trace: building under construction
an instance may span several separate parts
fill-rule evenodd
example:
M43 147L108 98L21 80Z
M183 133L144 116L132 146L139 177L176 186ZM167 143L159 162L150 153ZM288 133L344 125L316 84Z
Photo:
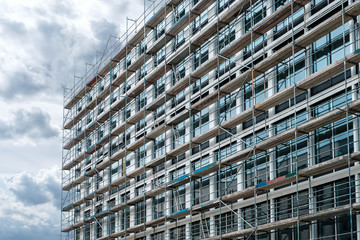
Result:
M360 1L349 0L144 0L143 15L136 19L125 18L127 30L121 37L110 37L106 49L91 69L80 79L74 78L74 88L64 90L64 102L62 178L62 239L90 240L97 239L185 240L202 239L360 239L360 153L359 149L360 83Z

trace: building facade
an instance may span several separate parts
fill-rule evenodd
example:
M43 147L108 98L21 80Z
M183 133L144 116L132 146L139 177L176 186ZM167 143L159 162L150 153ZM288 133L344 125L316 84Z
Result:
M108 47L96 65L64 93L64 121L62 175L62 239L140 239L144 240L173 239L360 239L360 184L359 120L360 104L359 89L360 35L359 28L360 2L351 0L160 0L144 2L144 14L136 20L126 19L128 31Z

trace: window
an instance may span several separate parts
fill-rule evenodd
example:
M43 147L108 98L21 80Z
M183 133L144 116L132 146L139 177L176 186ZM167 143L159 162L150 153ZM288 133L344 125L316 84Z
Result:
M245 186L246 188L268 180L269 180L269 172L270 174L269 165L269 153L268 151L264 151L254 156L249 157L246 162L245 167ZM256 133L256 143L263 141L268 138L268 133L267 129L262 131ZM253 135L250 136L244 139L245 144L245 148L250 148L254 145L253 140L254 140ZM257 176L257 180L255 183L255 168L256 166Z
M110 215L110 228L108 230L108 234L110 234L115 233L116 229L116 217L115 213L114 213Z
M185 91L184 89L183 91L182 91L179 93L173 98L172 99L172 108L176 107L177 106L182 103L185 99L186 98Z
M204 27L208 22L208 9L207 9L201 13L200 16L196 17L194 21L193 20L193 24L192 31L194 35L199 29L200 29Z
M192 128L192 133L193 137L195 137L209 130L209 108L207 107L200 112L194 115L192 119L193 123Z
M147 48L147 41L146 36L145 38L141 40L141 41L138 45L138 56L142 55L141 54L146 52Z
M275 26L274 31L274 40L282 36L283 36L283 34L291 30L293 26L295 27L303 21L303 15L304 11L303 9L299 9L298 11L294 13L294 15L287 18ZM282 6L285 1L282 0L278 0L275 4L276 6L276 10Z
M139 111L145 107L147 103L147 95L146 90L142 92L141 92L136 99L136 111Z
M276 69L277 85L277 92L279 92L284 89L296 83L305 78L306 71L305 70L305 52L306 51L302 50L300 52L296 53L295 58L291 57L284 61L280 64L278 64ZM294 68L295 70L295 75L294 72Z
M174 149L186 143L186 126L185 122L187 121L184 121L180 123L172 128L172 144L173 142L172 148Z
M111 123L109 124L111 124L110 128L111 130L110 131L116 128L117 124L117 117L119 116L115 115L113 115L109 118L111 118Z
M98 219L95 224L96 225L95 228L95 234L96 238L98 238L102 237L102 231L103 233L102 228L102 223L103 225L102 220L103 219Z
M192 87L192 93L194 94L203 88L208 85L209 81L209 75L207 74L200 79L196 81L195 82Z
M228 72L234 67L236 66L236 59L235 55L228 60L227 60L219 65L219 67L217 68L215 73L216 77L217 78L218 78Z
M105 84L105 80L103 79L98 83L97 88L98 86L97 90L98 88L98 94L102 92L104 89Z
M154 59L154 65L155 67L159 65L162 61L164 61L166 53L166 46L165 46L162 48L155 54Z
M336 206L340 206L344 205L349 204L349 198L351 193L352 202L355 202L355 185L354 178L352 175L351 180L351 188L349 189L349 177L317 187L313 190L316 198L316 205L318 211L328 209ZM351 239L350 233L351 231L349 214L346 214L335 218L319 220L317 226L320 239L333 239L334 234L341 235L341 239ZM353 230L356 235L356 224L353 224ZM353 222L355 223L356 214L353 214Z
M230 94L229 94L222 98L218 101L218 122L219 124L235 116L236 112L236 101L237 91L235 91Z
M156 40L162 36L165 32L165 20L164 20L158 24L155 28L154 30L155 36L155 40Z
M88 225L85 225L84 232L84 240L90 240L90 224L86 224Z
M184 209L185 209L185 202L186 186L184 185L182 185L171 190L170 200L171 208L171 213L175 213Z
M100 115L104 110L104 101L102 101L98 106L97 116L98 115Z
M238 227L238 217L233 211L229 211L231 212L224 213L220 215L215 216L216 235L220 235L232 232L237 231Z
M153 114L154 114L154 120L156 120L161 117L161 116L165 114L165 110L166 104L165 102L164 104L157 108ZM155 125L157 125L156 122Z
M277 221L293 217L297 217L297 213L299 212L299 216L310 213L309 212L309 201L308 190L304 190L306 191L300 191L298 194L296 193L280 197L275 200L276 220Z
M150 235L151 239L152 240L165 240L165 232L158 232L160 233L155 233Z
M173 43L173 51L177 51L175 50L178 49L184 42L185 44L185 30L182 31L174 38Z
M164 216L165 212L165 194L163 193L154 197L153 196L152 203L152 207L153 219L156 219L161 217Z
M136 225L145 223L146 219L146 205L144 201L140 202L135 205L135 217Z
M144 118L143 118L136 123L136 132L140 131L145 129L146 125L145 117L146 118L145 116Z
M222 12L224 9L230 6L233 1L234 3L234 0L219 0L217 1L218 3L218 13Z
M170 239L173 240L185 240L186 238L186 230L185 225L171 229L170 230Z
M143 79L147 73L146 64L146 62L144 65L139 68L138 72L138 76L137 80L139 81Z
M200 221L198 221L191 223L191 232L192 240L198 240L206 238L208 238L210 233L210 218L205 218L207 219L203 219Z
M224 28L219 32L218 43L218 51L219 51L228 45L233 41L235 40L235 24L236 23L232 22Z
M252 53L257 53L255 52L262 51L267 45L267 33L266 33L260 37L256 39L250 44L244 48L243 53L243 60L245 60L250 57ZM256 59L255 61L257 61ZM266 54L265 55L266 57Z
M199 204L207 201L210 200L210 195L209 176L204 176L204 177L197 179L196 179L192 181L193 187L193 205Z
M174 12L174 24L176 24L180 19L182 17L185 15L185 5L186 1L182 1L176 8Z
M122 93L124 94L131 89L132 82L132 78L128 78L124 83L122 86Z
M206 62L209 58L209 45L210 44L206 43L204 44L194 52L193 57L193 70L197 69L200 65Z
M89 124L93 121L93 111L91 111L88 115L87 113L86 121L87 126Z
M165 90L165 76L163 76L157 80L158 81L154 83L154 96L155 98L162 94Z
M257 211L257 225L260 225L265 224L270 222L270 206L269 202L262 202L264 203L260 203L256 204ZM243 216L243 220L244 228L250 228L249 223L253 226L255 225L255 206L253 205L242 209Z
M120 230L124 230L130 227L130 208L126 208L126 209L120 211Z
M349 23L345 23L344 27L345 29L345 45L343 39L343 26L340 27L316 41L313 44L313 71L316 72L322 69L330 64L335 62L340 59L344 58L346 55L350 53L350 47L348 43L350 41L349 34ZM345 47L345 52L343 51Z
M228 166L218 171L217 176L217 182L220 184L217 184L217 195L218 197L232 193L237 191L237 164L233 164L232 166ZM231 144L220 148L220 151L217 151L215 155L216 159L214 160L219 161L222 159L235 153L237 148L236 144Z
M253 26L252 25L256 26L260 21L266 17L266 1L258 1L260 2L256 2L252 8L247 10L246 12L245 25L245 32L249 31ZM250 11L253 10L253 12Z
M307 154L308 151L307 146L307 135L299 136L296 140L291 140L283 144L276 146L276 176L278 177L283 176L289 173L296 171L296 166L299 170L307 167L308 163L308 159ZM306 112L300 112L296 114L297 119L295 124L295 116L292 116L285 119L276 124L276 134L279 134L302 123L306 122Z
M80 240L80 229L76 229L75 232L75 240Z
M165 141L165 133L162 134L156 138L155 139L153 142L153 158L156 158L160 156L165 154L165 148L166 150Z
M179 81L180 80L185 77L185 63L183 60L182 62L178 64L174 69L173 67L172 74L172 84L175 85L175 83Z
M199 169L209 164L210 162L210 157L207 153L207 155L203 156L199 159L192 162L192 171L198 170Z
M254 85L255 95L254 93L255 100L255 104L256 104L264 100L268 97L268 82L267 75L261 75L254 79L255 83ZM253 103L253 88L252 84L248 84L245 88L244 99L244 110L251 108Z
M138 168L144 165L145 164L146 154L146 150L145 145L141 146L136 152L136 168Z
M104 136L104 125L101 125L97 130L97 141L100 141Z
M123 119L124 123L129 117L130 119L131 113L131 109L129 104L128 104L124 107L123 114Z
M353 130L352 118L350 115L348 120L345 118L332 123L315 130L315 143L316 163L320 163L331 159L335 157L341 156L347 154L349 149L351 154L354 150L353 137ZM313 112L312 110L313 117L317 117L346 104L346 101L351 103L351 92L348 96L346 100L346 96L344 93L340 95L332 97L329 99L313 107Z

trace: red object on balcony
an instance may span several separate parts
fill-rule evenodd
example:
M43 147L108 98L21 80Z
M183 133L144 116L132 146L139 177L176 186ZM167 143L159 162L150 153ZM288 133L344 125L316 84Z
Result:
M88 83L87 86L93 87L95 84L98 78L98 76L93 77Z

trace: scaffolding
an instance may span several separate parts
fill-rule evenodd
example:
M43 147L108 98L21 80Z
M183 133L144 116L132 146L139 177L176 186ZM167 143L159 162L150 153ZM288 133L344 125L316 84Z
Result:
M287 0L144 0L143 14L137 19L126 18L126 33L119 37L110 36L102 55L85 75L75 82L73 89L65 89L64 98L61 222L62 239L252 239L360 239L360 171L359 130L360 98L359 87L360 39L359 28L360 2L349 0Z

